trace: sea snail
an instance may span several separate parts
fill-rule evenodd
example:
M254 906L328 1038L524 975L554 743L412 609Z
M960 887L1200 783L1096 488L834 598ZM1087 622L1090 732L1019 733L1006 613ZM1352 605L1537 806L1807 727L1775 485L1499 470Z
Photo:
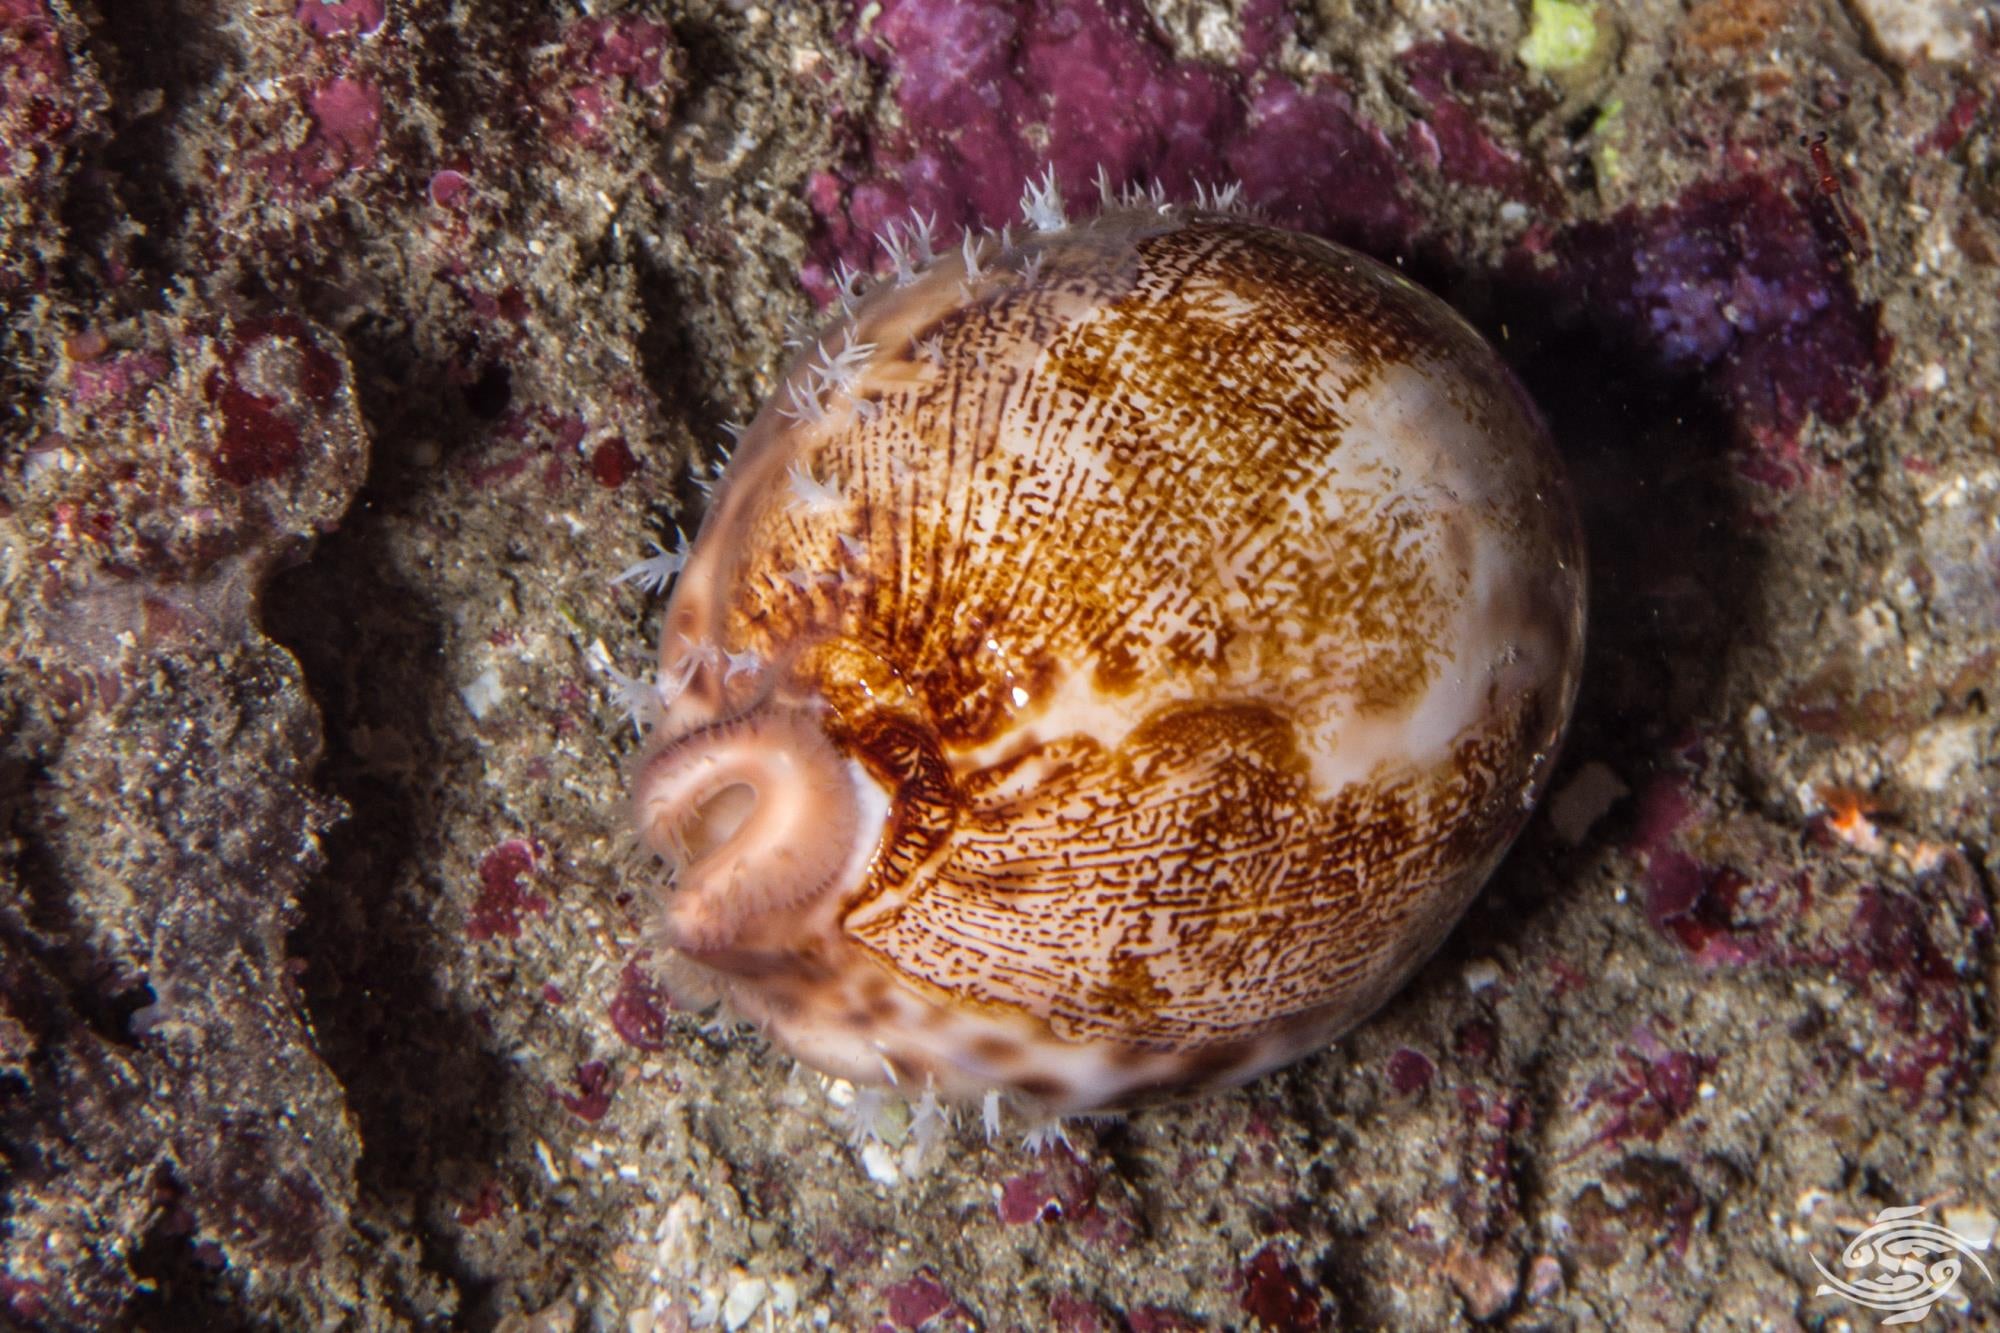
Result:
M638 836L672 868L653 932L670 987L757 1023L800 1060L831 1075L963 1103L996 1095L1045 1116L1130 1107L1170 1093L1237 1084L1322 1046L1379 1007L1437 947L1523 825L1547 775L1579 683L1585 591L1578 523L1540 418L1491 348L1442 301L1365 256L1211 207L1178 210L1141 197L1072 226L1047 181L1024 202L1029 227L939 248L921 223L887 239L893 270L800 353L728 464L665 611L651 738L633 780Z

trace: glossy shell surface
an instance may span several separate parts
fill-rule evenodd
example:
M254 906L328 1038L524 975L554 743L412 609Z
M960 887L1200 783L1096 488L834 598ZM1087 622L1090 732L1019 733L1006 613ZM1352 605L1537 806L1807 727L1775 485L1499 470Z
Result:
M740 443L680 576L663 625L658 715L634 787L640 836L672 865L657 929L670 981L761 1023L778 1043L827 1073L965 1100L995 1091L1062 1114L1243 1080L1321 1045L1377 1008L1440 942L1523 825L1547 772L1578 685L1584 589L1578 528L1544 427L1492 350L1445 304L1380 264L1325 242L1223 215L1141 210L1068 226L913 255L800 357Z

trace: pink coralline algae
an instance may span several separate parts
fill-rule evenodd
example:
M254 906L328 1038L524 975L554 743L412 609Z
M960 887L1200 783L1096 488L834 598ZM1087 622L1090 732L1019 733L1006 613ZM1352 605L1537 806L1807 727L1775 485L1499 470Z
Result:
M649 100L657 104L671 91L679 50L667 25L631 15L579 19L569 23L561 32L561 74L543 101L552 130L582 145L599 144L609 123L631 103L642 106ZM627 98L627 90L651 97Z
M1691 849L1704 813L1677 778L1660 778L1644 791L1629 848L1643 862L1646 919L1703 967L1770 967L1836 974L1863 1003L1844 1007L1861 1027L1856 1041L1826 1044L1822 1061L1831 1076L1853 1061L1870 1078L1902 1095L1909 1109L1944 1115L1971 1078L1977 1025L1970 995L1950 960L1976 951L1993 931L1992 914L1962 853L1946 852L1907 889L1860 880L1826 843L1824 864L1795 867L1746 837L1730 840L1742 850L1736 864L1716 863ZM1639 1063L1627 1052L1625 1076L1588 1094L1628 1111L1606 1133L1614 1138L1635 1132L1649 1139L1688 1108L1687 1086L1712 1068L1712 1062L1641 1040L1634 1043Z
M536 871L541 856L536 845L521 839L512 839L489 851L481 860L479 871L481 890L467 920L466 933L475 942L498 937L516 938L521 936L523 915L540 915L548 911L549 901L528 889L522 882Z
M1076 197L1089 190L1100 166L1115 185L1160 183L1173 198L1190 198L1195 186L1237 181L1277 222L1387 249L1404 241L1412 224L1400 197L1395 148L1381 131L1358 116L1349 90L1331 77L1304 88L1263 66L1287 20L1270 5L1251 5L1244 17L1244 63L1237 69L1177 60L1136 0L1017 4L998 0L889 0L855 44L862 55L892 71L902 128L856 145L855 161L814 176L806 194L822 228L802 277L816 296L830 298L836 262L867 268L874 258L873 234L914 208L951 228L1014 220L1021 182L1050 166L1062 188Z
M1843 268L1844 243L1815 224L1796 192L1767 175L1744 175L1698 185L1673 205L1643 213L1628 210L1608 223L1580 225L1559 245L1587 316L1608 335L1623 338L1667 373L1699 373L1736 419L1753 447L1740 466L1746 476L1781 490L1798 485L1815 469L1790 443L1810 415L1832 424L1843 424L1883 391L1888 346L1878 330L1875 309L1861 302Z
M47 1289L42 1283L0 1274L0 1308L16 1319L26 1323L39 1321L47 1314Z
M86 358L72 355L67 369L72 402L77 408L128 407L136 404L139 395L164 376L171 366L166 357L152 350L132 349L98 357Z
M1980 115L1993 99L1985 91L1975 88L1962 92L1942 120L1916 144L1916 151L1922 154L1945 154L1951 152L1965 139Z
M653 89L666 78L671 68L671 54L677 49L667 25L630 15L613 17L581 19L565 30L565 44L583 57L583 63L594 76L627 79L638 89Z
M668 1022L667 1015L672 1006L663 988L646 976L642 960L635 959L627 962L621 974L619 987L609 1006L608 1018L620 1038L633 1047L645 1051L664 1050Z
M283 476L297 463L304 443L299 420L302 410L327 404L341 384L342 370L333 356L311 340L301 322L283 317L239 324L236 340L221 345L221 364L205 379L204 394L217 415L219 428L209 463L216 476L232 486L242 487Z
M1320 1292L1304 1278L1287 1253L1275 1244L1261 1249L1240 1271L1237 1278L1239 1306L1258 1328L1275 1333L1311 1333L1329 1326L1331 1312L1322 1305Z
M52 472L22 508L47 539L36 551L52 577L65 580L103 570L124 578L162 574L173 587L203 577L216 563L270 538L271 529L304 537L333 522L320 511L329 477L358 477L366 445L338 341L294 315L251 319L162 322L129 333L131 345L117 346L91 330L65 341L65 391L50 395L51 427L42 447L68 449L73 465ZM148 442L150 446L120 451L86 446L106 439Z
M372 35L382 27L386 16L386 0L299 0L295 15L298 22L318 38L331 38Z
M469 1227L476 1226L499 1215L505 1207L505 1200L499 1182L489 1178L481 1186L474 1198L460 1205L455 1212L456 1219L461 1225Z
M1453 1032L1453 1053L1463 1065L1481 1065L1490 1062L1498 1049L1499 1031L1492 1022L1483 1018L1474 1018L1461 1023Z
M1918 897L1880 887L1864 888L1858 905L1841 938L1852 942L1836 956L1842 974L1873 1002L1881 1040L1863 1061L1866 1072L1903 1096L1905 1106L1937 1119L1947 1115L1974 1079L1975 1013L1967 981L1956 973L1935 935L1942 928ZM1994 924L1964 860L1953 858L1926 880L1927 896L1956 909L1953 919L1978 942L1990 938Z
M1683 852L1666 852L1654 858L1646 871L1646 908L1649 922L1673 935L1703 966L1740 965L1770 957L1778 927L1810 905L1813 885L1810 875L1803 871L1755 881L1733 867L1709 867Z
M579 1066L573 1076L574 1092L555 1089L555 1096L568 1111L586 1123L597 1123L608 1113L615 1088L608 1064L602 1061L590 1061Z
M1480 1244L1502 1236L1520 1217L1519 1155L1533 1123L1533 1110L1518 1093L1482 1093L1474 1086L1462 1085L1455 1090L1461 1116L1461 1129L1452 1146L1460 1164L1450 1194L1450 1208L1464 1234Z
M1119 1333L1121 1323L1110 1311L1088 1298L1069 1292L1057 1292L1049 1298L1048 1313L1051 1327L1062 1333Z
M342 75L327 80L307 90L305 101L313 126L299 148L266 155L257 161L279 190L300 195L317 195L350 172L366 169L376 161L382 133L382 100L380 92L368 83Z
M590 454L590 472L598 485L608 488L620 487L638 471L639 463L623 437L613 437L598 444Z
M1065 1222L1082 1241L1118 1248L1129 1242L1137 1232L1139 1222L1128 1198L1120 1194L1087 1164L1065 1147L1048 1156L1040 1167L1004 1180L996 1209L1002 1222L1011 1225Z
M1410 1048L1400 1048L1391 1054L1386 1064L1384 1072L1390 1086L1395 1093L1402 1096L1412 1095L1428 1087L1436 1071L1435 1063L1422 1053Z
M920 1269L908 1278L883 1289L887 1317L875 1326L879 1333L915 1333L918 1329L930 1333L949 1333L978 1327L977 1321L929 1269Z
M1694 801L1685 780L1677 776L1662 775L1651 780L1638 796L1633 827L1627 841L1627 851L1643 859L1659 854L1696 813Z
M1701 1080L1715 1068L1715 1059L1688 1051L1669 1048L1649 1025L1642 1025L1633 1032L1631 1046L1619 1050L1617 1068L1610 1078L1593 1083L1583 1094L1583 1105L1611 1107L1611 1114L1591 1139L1591 1145L1616 1144L1633 1137L1652 1143L1696 1105Z
M1004 1183L996 1207L1001 1221L1010 1225L1020 1225L1037 1222L1050 1222L1060 1220L1065 1210L1060 1194L1049 1182L1043 1172L1035 1171L1010 1178Z
M91 62L78 54L83 36L77 21L42 0L0 0L0 301L19 291L44 289L51 277L48 267L61 247L45 243L44 220L58 213L60 183L70 166L73 148L90 140L108 101Z
M1501 145L1481 121L1481 103L1503 97L1515 85L1511 74L1494 55L1461 39L1450 36L1410 48L1399 60L1412 91L1426 104L1425 117L1414 121L1404 137L1405 152L1430 163L1455 182L1494 189L1512 197L1545 201L1551 192L1519 154Z
M43 0L0 0L0 177L20 177L30 172L48 146L68 133L76 123L74 100L66 86L69 78L69 57L53 12Z
M470 185L469 179L462 171L446 168L435 172L430 179L427 189L431 202L441 208L448 208L461 198Z
M458 460L474 488L496 487L524 476L536 479L544 492L559 489L570 476L570 466L591 428L581 417L546 407L510 409L502 414L492 434L493 449L465 455ZM601 486L616 487L639 465L620 437L601 462L595 455L589 461L592 475ZM521 298L511 290L500 299L502 313ZM617 457L618 450L624 450L631 464Z
M1637 823L1627 846L1643 860L1644 906L1649 923L1674 939L1702 966L1741 966L1778 956L1781 935L1813 902L1813 880L1805 870L1750 874L1735 866L1707 864L1682 847L1682 830L1697 826L1699 810L1678 778L1658 778L1640 794Z
M1001 1220L1010 1225L1055 1221L1078 1213L1093 1203L1099 1185L1095 1173L1068 1149L1059 1148L1050 1155L1047 1165L1010 1178L1003 1183L997 1207Z

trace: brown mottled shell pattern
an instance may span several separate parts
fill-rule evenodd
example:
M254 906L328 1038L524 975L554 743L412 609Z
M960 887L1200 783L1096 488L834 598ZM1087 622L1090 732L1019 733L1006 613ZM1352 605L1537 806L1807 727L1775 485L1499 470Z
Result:
M742 441L679 580L662 635L663 711L635 790L641 834L678 868L660 926L682 988L722 998L807 1062L837 1075L968 1099L995 1090L1065 1113L1243 1080L1321 1045L1378 1007L1440 942L1526 820L1573 703L1581 657L1583 578L1578 528L1540 420L1489 346L1442 302L1381 265L1328 243L1229 216L1150 210L959 248L868 295L804 354Z

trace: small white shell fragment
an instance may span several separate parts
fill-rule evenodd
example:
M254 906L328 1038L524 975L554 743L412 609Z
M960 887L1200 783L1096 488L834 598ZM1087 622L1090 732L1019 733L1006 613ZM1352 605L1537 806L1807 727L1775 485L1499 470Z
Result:
M476 721L483 721L493 709L505 698L499 670L489 667L459 689L461 700Z
M1630 789L1608 765L1595 760L1582 766L1566 784L1549 799L1548 818L1558 838L1572 846L1580 844L1591 829L1619 801L1630 794Z
M895 1152L883 1142L877 1140L866 1143L862 1148L860 1154L861 1163L869 1178L884 1186L893 1186L899 1184L902 1178L901 1168Z
M1976 1249L1985 1250L1990 1249L1995 1238L2000 1232L2000 1219L1989 1209L1970 1203L1959 1203L1942 1209L1941 1220L1944 1226Z
M1980 31L1991 21L1980 17L1982 6L1973 0L1856 0L1855 11L1862 17L1882 49L1900 63L1907 65L1926 61L1951 62L1962 60L1974 50Z
M726 1294L721 1307L721 1320L724 1327L733 1333L746 1325L765 1301L769 1292L769 1285L762 1277L740 1276L733 1281Z
M1467 963L1462 974L1463 982L1469 991L1476 994L1497 987L1504 978L1503 970L1495 960L1488 958L1478 958Z

